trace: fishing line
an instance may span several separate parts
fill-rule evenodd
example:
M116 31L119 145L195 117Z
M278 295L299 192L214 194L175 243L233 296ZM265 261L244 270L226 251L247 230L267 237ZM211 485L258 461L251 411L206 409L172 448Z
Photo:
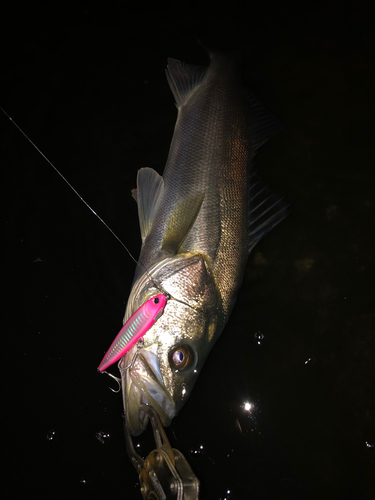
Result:
M85 205L99 220L116 239L122 246L126 251L131 258L136 264L141 266L145 272L149 277L156 288L162 292L166 297L171 298L188 306L188 307L192 307L180 300L174 298L167 292L164 289L150 274L144 265L140 262L132 255L130 251L122 241L106 222L103 220L78 192L73 186L66 178L58 169L44 154L36 145L30 138L22 129L1 106L0 109L27 140L46 161L69 187L76 195Z
M126 246L116 234L108 225L94 210L84 199L72 185L65 177L57 168L44 154L28 136L14 120L10 116L4 109L0 107L1 110L28 141L48 163L63 180L78 197L86 206L100 221L110 232L124 248L135 263L138 264L138 262L133 256L129 250Z

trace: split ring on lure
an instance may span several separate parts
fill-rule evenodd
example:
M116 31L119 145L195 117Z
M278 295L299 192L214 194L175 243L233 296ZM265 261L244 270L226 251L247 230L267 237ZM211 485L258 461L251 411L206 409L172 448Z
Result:
M158 294L148 300L138 309L134 313L123 326L112 343L109 349L103 358L98 368L99 371L102 372L111 365L117 361L141 338L145 335L145 334L160 317L163 313L168 297L163 294Z

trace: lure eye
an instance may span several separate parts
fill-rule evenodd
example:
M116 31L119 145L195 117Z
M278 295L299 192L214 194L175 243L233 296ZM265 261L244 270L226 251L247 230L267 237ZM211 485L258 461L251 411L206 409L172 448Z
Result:
M155 297L153 301L154 301L155 304L158 304L160 300L158 297Z
M170 364L172 368L179 371L183 371L195 365L196 358L195 354L190 346L186 344L182 344L184 345L180 345L170 352Z

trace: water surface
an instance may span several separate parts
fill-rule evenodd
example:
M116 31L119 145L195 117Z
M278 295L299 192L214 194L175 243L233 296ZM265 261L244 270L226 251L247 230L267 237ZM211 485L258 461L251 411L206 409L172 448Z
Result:
M130 195L138 167L151 166L162 173L177 113L163 73L167 56L205 65L208 57L191 36L192 27L225 44L239 37L245 53L244 78L263 103L285 122L285 129L258 152L257 168L274 189L292 203L292 214L259 244L251 255L237 305L226 328L207 361L189 401L167 432L173 446L184 453L201 482L202 499L374 499L374 266L374 182L373 133L374 43L368 19L370 3L316 3L303 7L266 4L242 13L206 18L196 10L185 17L182 5L161 14L129 13L121 2L108 3L104 10L92 2L57 12L46 4L12 14L16 38L12 38L4 66L1 104L136 255L140 246L136 206ZM9 500L140 498L138 478L126 455L123 435L121 398L107 389L114 383L95 369L120 327L135 265L118 243L4 116L0 116L2 134L3 274L3 453L7 461L3 498ZM135 440L140 454L147 455L152 445L148 438Z

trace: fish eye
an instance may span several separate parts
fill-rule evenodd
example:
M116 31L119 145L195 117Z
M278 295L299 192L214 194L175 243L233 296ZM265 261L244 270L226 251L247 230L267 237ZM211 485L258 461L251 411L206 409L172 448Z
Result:
M160 299L157 297L155 297L153 301L155 304L158 304Z
M195 359L196 357L194 353L192 348L187 344L183 344L178 346L171 351L169 358L171 367L176 370L183 371L195 365Z

